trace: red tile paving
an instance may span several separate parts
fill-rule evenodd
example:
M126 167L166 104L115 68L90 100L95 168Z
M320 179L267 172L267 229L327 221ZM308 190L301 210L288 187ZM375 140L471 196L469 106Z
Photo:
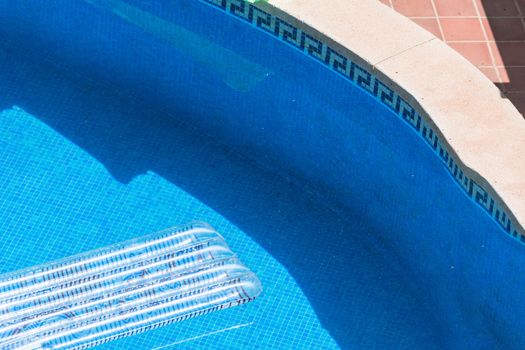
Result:
M495 68L492 62L492 57L491 52L489 49L489 45L485 42L453 42L448 44L461 54L472 63L478 67L486 67ZM499 80L495 81L499 83Z
M440 26L436 18L413 18L412 20L433 34L437 37L441 39L443 39L441 32Z
M494 41L490 41L492 42L489 42L489 46L491 49L492 54L493 53L494 62L494 66L497 67L504 67L504 69L506 65L502 56L501 55L500 48L502 44L502 42L498 43ZM502 80L503 83L506 80ZM494 81L497 82L499 81Z
M514 93L510 92L505 95L509 98L509 100L519 109L517 110L525 111L525 93L521 92L522 93Z
M487 17L512 16L519 16L519 12L517 6L516 0L482 0L481 2L483 6L485 13Z
M525 14L525 0L517 0L518 7L519 7L522 14Z
M499 80L498 71L498 69L493 67L479 67L480 71L492 81L497 81ZM501 71L499 71L500 75L501 73Z
M434 11L432 3L432 0L391 0L390 2L394 9L399 12L406 16L411 17L434 16Z
M521 67L509 67L505 68L501 67L500 69L510 76L511 76L515 79L510 80L509 78L509 82L504 84L506 91L515 93L520 92L525 93L525 66Z
M435 1L435 5L438 16L477 16L476 9L472 0L443 0L439 1Z
M475 65L492 81L501 89L504 95L512 101L521 113L525 116L525 0L378 0L406 16L447 43Z
M506 67L521 66L525 66L525 42L498 42L497 45L504 64Z
M460 41L486 41L485 34L478 18L452 17L447 17L445 18L440 18L439 21L442 27L445 40L449 42Z
M488 40L495 41L525 41L525 26L521 18L508 17L510 18L501 17L499 18L483 19L484 25L488 35Z

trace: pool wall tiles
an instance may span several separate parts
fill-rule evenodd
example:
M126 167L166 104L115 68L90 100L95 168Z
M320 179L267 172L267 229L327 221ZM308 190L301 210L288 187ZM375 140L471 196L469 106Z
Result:
M475 181L465 170L450 150L450 146L443 141L429 119L425 114L420 112L402 97L383 82L376 76L341 53L297 27L243 0L201 0L256 27L294 47L342 76L374 97L415 130L418 134L432 149L445 165L451 175L469 197L494 219L507 234L525 245L525 232L521 231L513 217L500 200L491 195L483 185Z

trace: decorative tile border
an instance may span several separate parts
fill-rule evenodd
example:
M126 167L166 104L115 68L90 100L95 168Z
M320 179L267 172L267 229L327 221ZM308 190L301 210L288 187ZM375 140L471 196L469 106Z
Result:
M442 141L425 116L420 113L409 103L377 77L345 56L321 41L316 39L297 27L243 0L201 0L234 16L266 32L308 55L342 76L374 97L412 127L433 150L446 166L449 172L465 193L496 221L505 232L525 245L525 233L518 232L518 227L512 218L497 199L493 198L483 186L467 175L454 157L449 145Z

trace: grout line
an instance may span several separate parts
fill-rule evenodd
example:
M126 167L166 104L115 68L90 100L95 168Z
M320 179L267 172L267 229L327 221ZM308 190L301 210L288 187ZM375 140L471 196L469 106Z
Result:
M496 76L500 84L503 83L503 80L500 73L499 69L496 69L496 62L494 54L492 47L489 43L487 32L483 23L478 6L475 0L471 0L473 4L478 17L478 21L484 36L489 53L492 62L492 66L496 73Z
M437 9L435 5L435 0L431 0L431 3L435 17L435 18L437 21L438 27L441 35L441 39L444 41L446 41L442 25L441 26L440 18L438 14Z

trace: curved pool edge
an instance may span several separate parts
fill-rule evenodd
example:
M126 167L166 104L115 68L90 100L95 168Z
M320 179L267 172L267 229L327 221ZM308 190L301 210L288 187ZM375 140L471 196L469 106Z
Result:
M234 17L204 1L184 0L174 2L106 1L132 5L144 15L133 17L80 0L78 7L52 2L34 10L30 0L6 6L8 43L0 45L2 64L2 132L5 175L2 179L2 251L3 270L12 270L117 242L173 224L194 219L204 220L221 230L248 267L252 265L265 287L264 298L242 310L235 309L127 340L108 348L153 348L240 324L248 327L188 342L187 347L220 348L226 344L243 349L251 343L263 348L335 349L340 348L504 348L506 344L525 344L519 327L525 307L518 294L525 286L522 276L523 246L506 235L473 201L464 196L429 149L395 114L436 127L414 110L411 96L395 94L374 66L348 54L331 63L341 74L318 63L329 46L273 17L260 18L260 30L250 23L258 12L242 0L213 1L220 5L227 4ZM237 76L239 60L249 60L273 73L247 91L226 77ZM210 44L191 51L168 38L168 34L205 39ZM234 65L225 49L238 56ZM165 30L141 25L159 23ZM416 41L434 40L424 33ZM395 47L379 54L392 56ZM271 29L282 38L262 32Z
M224 0L203 0L222 7L233 14L242 17L260 28L276 36L344 76L380 101L411 126L445 164L450 174L469 196L512 237L525 244L525 160L516 156L520 150L525 149L525 120L509 100L503 97L497 87L469 62L444 43L409 20L378 2L364 2L357 0L332 0L322 4L314 0L273 0L246 5L252 9L244 9ZM276 17L273 21L265 16Z

